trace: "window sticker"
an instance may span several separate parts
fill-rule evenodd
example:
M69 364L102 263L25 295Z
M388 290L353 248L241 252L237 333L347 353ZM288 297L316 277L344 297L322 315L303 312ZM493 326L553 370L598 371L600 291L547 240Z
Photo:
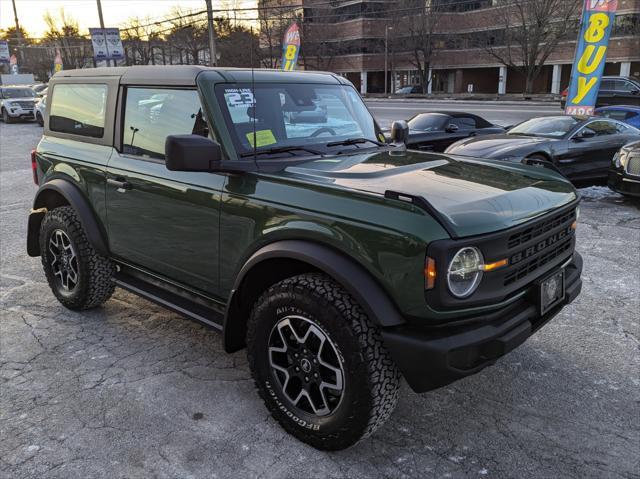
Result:
M260 147L278 143L272 131L270 130L259 130L255 132L255 137L256 143L255 147ZM251 147L254 147L254 132L250 132L246 134L247 138Z
M254 106L256 102L253 94L250 89L246 88L239 89L237 88L230 88L224 90L224 95L228 106L232 108L238 108L245 107Z

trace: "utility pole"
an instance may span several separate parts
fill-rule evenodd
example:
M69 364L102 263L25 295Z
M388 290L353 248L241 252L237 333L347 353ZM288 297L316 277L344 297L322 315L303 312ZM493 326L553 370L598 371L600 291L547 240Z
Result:
M97 1L97 5L99 17L100 27L103 31L103 33L105 40L105 46L108 56L108 47L107 42L106 35L104 32L105 26L104 28L103 12L102 14L101 0L95 0ZM111 66L111 62L107 57L106 62L107 67ZM115 59L114 61L114 67L115 65Z
M213 22L213 18L212 5L211 0L205 0L207 9L208 36L209 40L210 60L210 66L216 66L217 64L216 52L215 33Z
M22 36L20 27L18 19L16 6L15 1L16 0L12 0L13 9L14 13L14 17L16 32L16 43L17 43L19 47L21 44ZM16 51L19 61L19 50L16 49Z
M13 9L14 13L14 17L16 32L16 36L21 39L21 32L17 14L15 0L12 0Z

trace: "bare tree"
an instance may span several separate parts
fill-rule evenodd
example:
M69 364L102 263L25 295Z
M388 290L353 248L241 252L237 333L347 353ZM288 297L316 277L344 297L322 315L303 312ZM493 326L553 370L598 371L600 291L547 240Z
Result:
M170 15L175 18L169 23L171 24L170 31L166 34L165 38L171 47L178 50L180 58L182 63L193 64L199 64L202 51L208 50L206 15L193 15L193 12L186 11L176 6Z
M127 49L127 62L134 65L140 64L147 65L156 61L156 55L154 49L160 41L157 27L153 25L149 17L142 19L135 17L128 19L121 31L124 49Z
M391 25L392 29L390 37L392 44L398 44L402 50L410 53L410 61L417 71L423 93L427 92L431 80L429 73L437 45L437 29L444 10L443 2L425 2L425 0L400 0L397 5L397 14L392 14Z
M532 93L535 81L549 56L557 47L559 43L569 35L573 36L579 21L579 14L582 3L578 0L503 0L504 4L495 11L499 31L486 33L485 50L502 64L521 73L525 79L524 93Z
M214 19L214 28L216 33L217 43L217 51L219 55L218 65L223 66L246 67L255 66L258 58L258 39L251 29L237 19L233 19L226 17L219 17ZM254 65L250 64L254 59Z
M327 21L335 11L332 7L328 7L321 3L311 8L309 16L300 19L298 23L300 28L301 41L302 45L300 53L305 69L314 70L326 71L330 70L334 59L339 55L342 49L340 41L335 41L335 36L332 32L332 26L331 22Z
M48 28L44 38L45 42L52 46L60 48L63 64L66 69L84 68L93 56L91 42L80 33L78 23L75 19L67 15L62 7L56 17L47 11L44 16L44 21Z
M268 68L278 68L281 57L283 36L286 30L292 22L292 15L295 15L295 7L285 8L293 3L289 0L260 0L258 3L259 8L258 13L258 19L260 35L259 49L260 55L260 61L263 67Z

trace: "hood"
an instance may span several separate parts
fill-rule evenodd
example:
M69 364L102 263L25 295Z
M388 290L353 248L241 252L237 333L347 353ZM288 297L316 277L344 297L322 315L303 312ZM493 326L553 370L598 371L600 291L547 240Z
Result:
M551 138L523 136L514 134L497 134L493 135L481 136L467 138L459 141L447 148L446 152L453 154L484 158L500 158L508 155L513 150L539 143L551 141Z
M572 184L553 171L496 161L463 159L447 155L412 151L401 154L385 151L319 159L287 168L280 175L297 180L382 195L388 190L423 197L442 215L456 235L460 237L492 232L511 227L535 218L576 199L577 194Z

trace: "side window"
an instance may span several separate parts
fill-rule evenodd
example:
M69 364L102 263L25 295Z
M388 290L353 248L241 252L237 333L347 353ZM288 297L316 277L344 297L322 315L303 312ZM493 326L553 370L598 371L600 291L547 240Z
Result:
M631 82L624 80L617 80L615 83L615 89L616 91L625 92L630 92L634 90L634 86Z
M631 129L625 125L621 123L617 123L616 126L616 131L619 133L629 133Z
M123 139L122 152L126 154L158 159L164 159L166 136L174 134L196 134L208 137L208 127L205 120L196 90L161 89L157 88L127 88L124 114Z
M100 84L56 84L54 88L50 106L49 127L51 131L97 138L101 138L104 134L107 91L107 86Z
M588 125L589 129L595 132L596 136L603 136L608 135L617 134L616 123L608 121L595 121Z
M475 129L476 127L476 123L474 119L469 117L458 117L456 118L451 118L450 124L451 123L457 125L459 128L464 130L471 129Z
M607 110L602 113L602 116L618 120L625 120L627 117L627 112L619 110Z
M608 91L613 89L613 82L610 80L602 80L599 90L601 91L605 90Z

